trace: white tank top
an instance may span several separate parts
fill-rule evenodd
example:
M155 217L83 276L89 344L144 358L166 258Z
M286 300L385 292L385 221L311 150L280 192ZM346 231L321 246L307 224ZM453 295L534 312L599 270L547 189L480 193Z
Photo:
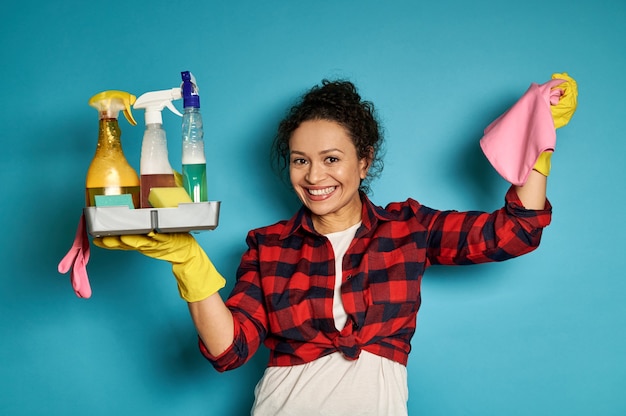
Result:
M407 415L408 388L406 367L392 360L363 351L357 360L347 360L339 351L305 364L283 367L268 367L255 389L255 401L250 415L257 416L286 416L331 415L336 416L347 415L372 416ZM346 324L347 316L341 298L340 288L342 281L342 261L360 223L346 230L325 235L333 246L336 267L333 312L336 328L341 329Z

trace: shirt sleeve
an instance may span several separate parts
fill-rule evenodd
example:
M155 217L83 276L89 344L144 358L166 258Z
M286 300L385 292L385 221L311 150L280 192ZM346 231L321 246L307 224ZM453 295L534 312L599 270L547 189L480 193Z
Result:
M248 248L244 254L237 272L237 280L226 304L233 314L234 328L234 340L230 347L218 356L213 356L199 339L200 352L211 362L215 369L221 372L237 368L249 360L254 354L262 343L267 332L267 315L264 305L260 281L258 253L258 242L255 234L250 232L246 240Z
M504 207L492 213L472 211L467 212L447 211L440 211L433 216L429 227L428 246L428 259L431 264L456 265L473 264L498 261L502 261L525 254L534 250L539 245L543 228L550 224L552 208L548 200L543 210L529 210L524 208L515 190L512 186L506 194Z

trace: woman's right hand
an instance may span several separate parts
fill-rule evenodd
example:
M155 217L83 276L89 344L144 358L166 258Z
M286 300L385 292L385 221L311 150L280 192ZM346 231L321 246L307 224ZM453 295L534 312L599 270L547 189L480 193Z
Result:
M177 279L180 296L188 302L196 302L207 298L225 286L225 280L216 269L204 251L190 233L180 233L164 234L152 232L146 235L128 235L99 237L92 240L95 245L102 248L118 250L132 250L137 251L149 257L171 262L173 273Z

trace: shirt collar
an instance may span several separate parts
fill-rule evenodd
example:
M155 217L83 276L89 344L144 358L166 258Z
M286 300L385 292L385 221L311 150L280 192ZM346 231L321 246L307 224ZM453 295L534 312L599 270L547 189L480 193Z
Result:
M390 214L381 207L374 205L364 192L360 192L360 196L362 203L362 224L357 232L357 236L363 235L376 228L378 221L387 221L391 220ZM286 238L295 234L300 230L311 234L320 235L314 228L310 211L303 205L294 216L288 220L280 237L281 240Z

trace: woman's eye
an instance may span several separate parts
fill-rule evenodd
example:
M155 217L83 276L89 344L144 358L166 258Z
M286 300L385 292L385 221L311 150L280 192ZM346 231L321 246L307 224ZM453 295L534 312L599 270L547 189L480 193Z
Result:
M330 164L337 162L339 159L336 157L330 156L326 158L327 163L332 163Z
M304 165L306 162L306 160L302 158L295 158L297 159L292 159L291 163L294 165Z

